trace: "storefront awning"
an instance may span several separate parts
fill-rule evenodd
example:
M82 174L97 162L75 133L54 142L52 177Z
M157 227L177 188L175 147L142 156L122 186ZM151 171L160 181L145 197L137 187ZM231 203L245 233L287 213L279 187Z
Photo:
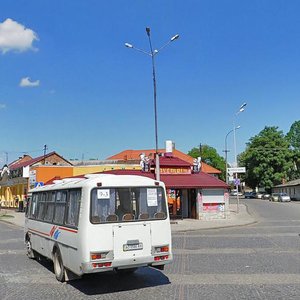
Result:
M228 188L228 185L224 182L213 176L203 172L192 174L161 174L160 178L165 184L167 188L208 188ZM150 178L155 179L155 174L150 172L143 172L139 170L113 170L109 171L102 172L107 173L119 175L132 175L145 176Z

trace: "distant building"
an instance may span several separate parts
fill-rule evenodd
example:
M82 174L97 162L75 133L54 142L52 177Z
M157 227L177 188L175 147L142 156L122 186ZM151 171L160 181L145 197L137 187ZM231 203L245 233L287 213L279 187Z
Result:
M274 193L278 193L283 192L288 194L292 200L300 200L300 179L298 179L296 180L290 181L283 184L278 185L273 188L272 190Z
M3 207L16 207L19 201L24 200L24 199L28 192L29 188L33 187L37 184L44 184L39 180L47 178L47 173L50 180L57 172L54 168L60 168L59 173L67 177L73 175L72 168L72 164L67 160L55 152L52 152L45 155L34 158L28 155L23 156L9 164L4 166L1 173L0 182L0 205ZM61 167L70 169L66 172L62 172Z
M220 171L204 163L200 163L201 160L197 160L173 148L168 147L166 142L166 149L159 149L160 157L160 180L166 184L169 209L171 218L192 218L197 219L226 218L229 213L229 202L228 185L217 178ZM106 159L119 161L125 162L140 162L141 166L140 170L118 170L106 171L105 173L136 175L149 177L155 179L155 173L156 169L155 162L155 149L148 149L146 150L125 150ZM145 169L145 160L147 166Z

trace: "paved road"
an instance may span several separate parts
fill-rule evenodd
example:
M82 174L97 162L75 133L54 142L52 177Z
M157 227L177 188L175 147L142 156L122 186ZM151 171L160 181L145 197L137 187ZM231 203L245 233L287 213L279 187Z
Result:
M258 220L257 224L242 227L177 233L173 234L173 239L175 259L173 264L167 267L164 273L151 269L145 268L128 277L121 277L113 273L89 276L79 281L75 281L70 284L56 282L51 264L26 259L23 244L23 231L12 225L0 223L0 291L1 299L87 299L188 299L300 299L300 203L276 203L263 200L248 199L241 201L247 204L249 210Z

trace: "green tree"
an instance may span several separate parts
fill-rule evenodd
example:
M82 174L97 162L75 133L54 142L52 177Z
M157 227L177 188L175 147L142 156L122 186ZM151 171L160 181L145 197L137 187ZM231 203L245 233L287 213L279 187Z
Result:
M293 155L293 167L290 173L290 179L299 179L300 177L300 121L295 121L291 126L291 127L289 131L286 136L290 144L292 153Z
M247 144L246 149L239 157L240 166L246 166L245 183L252 188L263 187L270 192L273 186L280 184L285 180L290 180L289 176L290 172L293 167L292 157L292 153L289 148L289 143L283 132L278 130L278 127L265 127L259 134L251 138Z
M300 151L300 121L295 121L291 126L291 127L289 131L287 134L287 138L290 143L290 144L292 148Z
M207 145L202 145L201 148L201 154L199 147L195 147L191 149L188 153L188 155L193 156L191 157L196 158L200 156L202 161L211 166L221 171L220 179L225 180L225 161L223 157L218 154L216 149Z

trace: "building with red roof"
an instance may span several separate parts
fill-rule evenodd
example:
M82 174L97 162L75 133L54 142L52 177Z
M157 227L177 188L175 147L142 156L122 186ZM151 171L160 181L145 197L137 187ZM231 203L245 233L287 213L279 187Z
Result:
M42 177L44 182L47 178L49 179L56 175L64 177L72 176L73 172L72 164L67 160L54 151L35 158L28 155L23 156L9 164L4 166L0 178L0 205L4 207L16 207L19 201L23 200L27 194L29 189L39 182Z
M126 162L133 161L139 161L140 159L140 154L143 153L148 157L150 158L154 158L155 153L155 149L149 149L143 150L127 150L121 151L121 152L107 158L107 160L118 160ZM172 149L173 156L174 156L183 160L187 162L191 165L193 164L194 160L194 158L176 149ZM217 176L222 173L221 172L221 171L203 162L201 164L201 171L202 171L209 174ZM160 153L166 153L166 149L158 149L159 154Z
M220 218L226 218L229 212L228 195L228 185L214 176L202 171L196 171L193 167L194 161L191 163L176 156L171 153L164 152L160 157L160 180L165 183L167 193L170 216L173 218L190 218L201 219L209 217ZM151 150L130 150L129 152L124 151L108 159L137 160L141 152L152 157L148 163L147 171L139 170L114 170L106 171L106 173L146 176L155 179L156 177L155 172L156 168L155 164L155 160L152 154ZM121 156L125 154L128 155L127 157Z

